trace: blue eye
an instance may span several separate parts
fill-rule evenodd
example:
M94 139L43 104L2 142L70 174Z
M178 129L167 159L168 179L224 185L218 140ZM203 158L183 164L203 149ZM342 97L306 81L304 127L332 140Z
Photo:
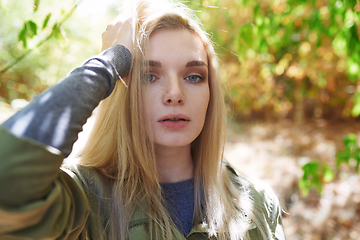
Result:
M196 75L191 75L185 78L185 79L189 81L190 82L199 82L203 80L204 79L200 76Z
M146 77L146 82L152 82L156 80L156 77L154 75L150 74L149 73Z

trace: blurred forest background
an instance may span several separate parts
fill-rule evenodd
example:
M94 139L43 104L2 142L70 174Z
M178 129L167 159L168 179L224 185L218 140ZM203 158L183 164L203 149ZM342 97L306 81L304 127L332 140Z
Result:
M184 2L194 10L213 40L221 63L221 73L229 111L229 125L227 145L224 156L241 170L252 177L261 179L273 187L284 201L287 211L284 215L284 225L288 239L360 239L360 181L358 170L360 159L360 151L357 139L360 132L360 0L191 0ZM78 66L87 58L98 53L101 46L101 34L116 14L121 1L71 0L0 0L0 122L25 105L31 98L62 78L73 68Z

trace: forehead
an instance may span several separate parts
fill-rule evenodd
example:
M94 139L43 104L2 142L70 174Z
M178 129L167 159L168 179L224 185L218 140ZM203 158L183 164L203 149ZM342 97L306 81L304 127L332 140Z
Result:
M206 51L203 43L198 35L185 29L162 29L158 30L151 35L149 41L149 56L150 60L159 61L163 63L178 62L176 63L184 62L188 62L194 60L204 61L206 64L208 60Z

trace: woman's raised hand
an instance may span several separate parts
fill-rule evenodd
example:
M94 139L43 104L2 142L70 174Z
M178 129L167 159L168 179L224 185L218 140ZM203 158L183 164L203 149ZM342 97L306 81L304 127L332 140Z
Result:
M132 54L133 52L133 29L132 22L130 18L125 18L120 15L115 19L115 20L108 24L106 29L104 33L102 35L102 47L101 51L102 51L109 48L114 45L119 44L125 46Z

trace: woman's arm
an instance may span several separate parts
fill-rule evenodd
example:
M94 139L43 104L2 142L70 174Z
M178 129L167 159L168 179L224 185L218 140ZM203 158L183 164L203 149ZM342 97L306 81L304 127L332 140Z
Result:
M6 121L0 128L0 239L27 239L77 239L83 228L89 212L89 205L81 184L75 175L63 172L59 169L64 157L69 154L78 134L86 120L100 101L111 93L119 77L124 77L129 73L132 57L128 48L117 44L88 60L80 67L74 70L64 79L37 97L25 108ZM123 31L124 36L130 36Z
M7 131L19 138L26 138L29 144L32 140L38 145L42 145L56 149L66 156L71 152L72 146L87 119L100 101L110 94L118 78L117 71L125 77L129 71L131 62L131 53L124 47L120 45L116 45L105 51L95 57L88 60L80 67L74 70L64 79L34 99L28 106L17 113L2 125ZM18 149L19 152L8 153L9 149L13 149L6 143L6 137L0 147L0 165L0 192L19 180L20 182L13 187L22 186L26 183L20 173L14 174L19 170L23 171L24 177L39 171L38 174L47 175L52 172L56 173L62 162L53 162L49 159L50 162L38 163L43 166L49 165L49 169L44 169L41 167L33 169L36 164L36 156L29 160L34 162L25 163L26 157L22 155L27 153L26 149ZM4 201L10 204L18 201L25 202L29 199L39 198L48 188L52 181L40 181L37 186L28 186L27 191L24 191L22 196L15 200L11 194L1 194L0 201ZM25 194L30 190L32 194ZM57 177L55 173L54 178L49 180L53 180ZM22 168L22 166L27 166L27 168ZM6 188L1 190L1 186ZM5 137L3 133L1 137ZM15 157L16 160L11 160Z
M131 63L131 52L125 47L120 45L116 45L103 52L99 55L86 61L82 66L74 70L64 79L40 95L34 98L30 104L1 125L16 136L28 138L48 146L51 146L61 151L65 157L69 155L83 125L99 102L109 95L112 91L118 78L127 76L129 72Z
M131 53L133 46L133 29L130 20L120 16L107 26L106 31L102 34L103 50L105 50L97 56L89 59L80 67L75 69L64 79L40 95L34 98L28 106L17 113L1 125L16 136L28 138L48 146L51 146L61 151L66 157L70 154L73 144L77 140L78 134L82 129L83 125L99 102L111 94L116 81L127 76L130 70L132 58Z

